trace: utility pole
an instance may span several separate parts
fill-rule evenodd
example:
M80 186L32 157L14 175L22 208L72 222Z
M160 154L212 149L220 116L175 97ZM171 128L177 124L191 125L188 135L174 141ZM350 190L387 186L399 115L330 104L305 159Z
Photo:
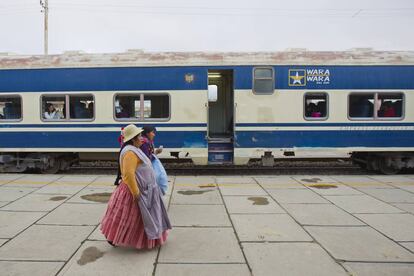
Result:
M42 8L41 12L44 13L44 55L48 55L48 0L40 0L40 4Z

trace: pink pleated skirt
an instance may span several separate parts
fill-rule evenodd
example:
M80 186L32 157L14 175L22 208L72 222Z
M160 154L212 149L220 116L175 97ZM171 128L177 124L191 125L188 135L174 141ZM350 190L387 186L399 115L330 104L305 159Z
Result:
M125 183L122 182L113 193L109 201L106 213L101 222L101 230L106 239L117 246L133 247L139 249L150 249L162 245L167 240L167 231L165 231L159 239L152 240L147 238L138 204L137 204Z

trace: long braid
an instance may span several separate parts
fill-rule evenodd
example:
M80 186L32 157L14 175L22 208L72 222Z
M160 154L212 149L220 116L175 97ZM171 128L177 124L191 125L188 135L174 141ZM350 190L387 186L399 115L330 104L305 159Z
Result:
M132 139L128 141L122 144L122 145L119 152L117 161L118 163L118 167L117 176L115 180L114 185L118 186L120 181L122 177L120 163L120 159L122 150L128 145L132 145L133 144Z

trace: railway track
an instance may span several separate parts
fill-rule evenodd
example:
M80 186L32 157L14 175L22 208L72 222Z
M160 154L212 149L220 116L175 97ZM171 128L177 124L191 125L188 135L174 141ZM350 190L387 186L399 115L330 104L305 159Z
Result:
M308 174L312 175L321 174L327 175L338 174L370 174L367 171L362 169L358 166L353 164L347 160L337 159L331 160L306 161L302 160L286 161L276 161L273 167L262 167L258 161L251 164L243 166L225 165L194 166L188 163L176 163L166 162L164 165L168 174L175 175L205 175L209 174L220 175L261 175L265 174L280 175L292 175ZM72 166L69 170L63 173L78 174L116 174L117 170L116 163L103 165L95 162L88 163L84 162L80 164Z

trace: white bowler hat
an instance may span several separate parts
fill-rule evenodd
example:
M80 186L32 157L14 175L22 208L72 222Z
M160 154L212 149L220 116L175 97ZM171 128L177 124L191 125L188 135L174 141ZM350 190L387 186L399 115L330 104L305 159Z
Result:
M130 140L141 133L143 130L140 128L139 128L133 124L131 124L127 126L123 129L123 141L124 143Z

